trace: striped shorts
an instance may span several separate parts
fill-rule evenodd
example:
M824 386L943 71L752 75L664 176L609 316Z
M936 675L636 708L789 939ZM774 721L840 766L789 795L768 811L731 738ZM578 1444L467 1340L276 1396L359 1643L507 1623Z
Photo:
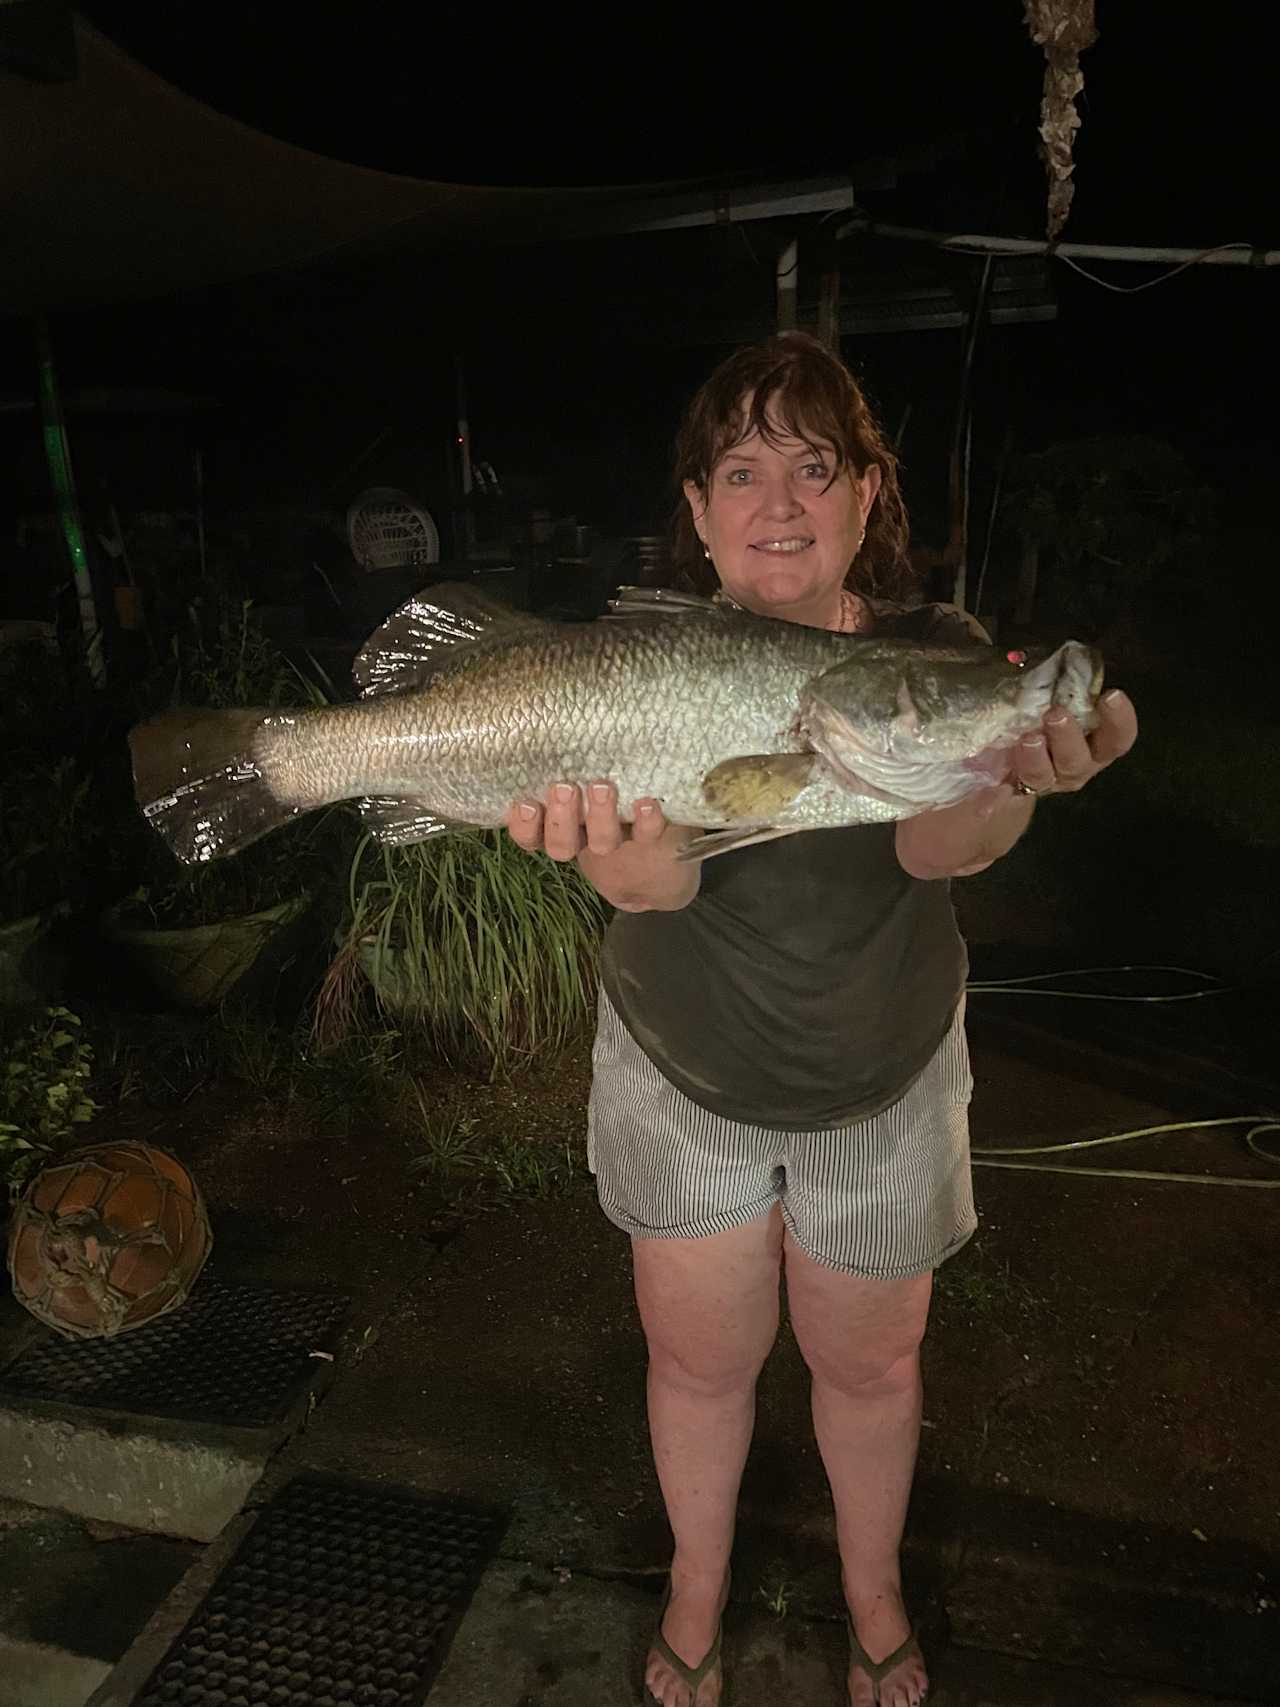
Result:
M789 1234L811 1258L832 1270L869 1277L898 1278L928 1272L961 1248L975 1230L967 1114L972 1084L961 1002L948 1034L923 1072L897 1102L872 1117L835 1129L794 1132L742 1124L707 1112L667 1081L638 1045L601 989L588 1116L588 1159L605 1215L621 1229L638 1238L698 1238L741 1226L779 1206Z

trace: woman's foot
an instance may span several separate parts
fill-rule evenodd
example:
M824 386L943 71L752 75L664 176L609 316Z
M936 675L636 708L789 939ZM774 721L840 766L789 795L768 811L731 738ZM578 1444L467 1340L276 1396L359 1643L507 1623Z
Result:
M927 1697L928 1675L898 1588L888 1587L871 1594L848 1596L852 1637L859 1646L852 1646L848 1682L850 1707L920 1707ZM887 1671L881 1669L900 1649L901 1653Z
M718 1707L722 1695L723 1677L720 1655L720 1627L728 1595L728 1582L711 1591L693 1583L677 1591L669 1580L657 1633L646 1660L645 1684L649 1699L666 1707Z

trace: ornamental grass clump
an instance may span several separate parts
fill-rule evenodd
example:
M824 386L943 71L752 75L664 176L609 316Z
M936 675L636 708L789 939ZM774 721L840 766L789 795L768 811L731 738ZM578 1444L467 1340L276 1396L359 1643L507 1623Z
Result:
M590 1014L606 907L576 867L520 851L501 830L451 832L404 848L383 847L367 836L356 851L350 871L349 914L343 940L321 989L315 1015L317 1041L330 1046L359 1026L369 991L385 1014L452 1063L495 1077L566 1045L583 1031Z

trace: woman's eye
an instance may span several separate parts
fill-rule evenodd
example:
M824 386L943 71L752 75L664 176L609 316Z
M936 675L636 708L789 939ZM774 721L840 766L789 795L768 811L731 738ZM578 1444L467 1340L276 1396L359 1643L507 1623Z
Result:
M750 471L744 468L739 468L729 472L727 476L727 480L729 484L744 485L749 482L750 476Z
M809 478L824 481L828 479L828 471L826 465L822 463L812 463L805 466L804 472Z

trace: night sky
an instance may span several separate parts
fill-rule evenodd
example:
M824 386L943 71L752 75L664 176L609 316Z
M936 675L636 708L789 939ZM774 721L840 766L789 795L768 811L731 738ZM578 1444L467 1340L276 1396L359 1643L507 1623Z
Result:
M1042 65L1015 0L975 7L903 4L876 10L823 4L758 12L742 6L652 4L609 11L586 7L517 8L389 3L368 10L315 6L306 25L290 10L178 0L163 9L91 0L82 11L148 66L211 105L290 142L371 167L449 181L523 184L628 182L729 170L821 173L956 129L985 131L1009 152L1031 153ZM1146 8L1101 2L1098 42L1086 57L1078 163L1079 200L1070 235L1083 240L1198 242L1243 235L1265 241L1258 222L1275 218L1266 168L1275 161L1274 133L1253 9L1229 4L1153 27ZM1022 189L1037 172L1033 156L1012 173Z
M1043 65L1014 0L987 7L896 6L882 16L823 5L758 12L714 5L613 10L456 7L311 8L306 25L282 9L176 3L162 9L89 1L86 16L128 52L199 99L278 138L372 168L455 182L525 184L648 182L707 174L820 175L945 137L965 136L965 153L952 165L864 201L884 219L1020 235L1043 234L1045 190L1035 138ZM631 532L656 524L668 446L680 404L722 351L637 338L649 299L679 323L684 300L747 295L767 306L779 230L754 225L715 237L504 253L476 267L460 259L215 289L183 303L68 318L61 333L71 379L149 380L217 391L238 423L221 459L228 491L261 469L293 496L332 500L327 484L382 429L407 447L446 438L452 403L448 366L455 343L466 349L478 450L509 470L539 461L559 503L584 486L582 509ZM1232 503L1265 514L1272 482L1270 345L1278 274L1203 268L1127 296L1057 268L1058 321L986 333L974 409L979 463L1012 423L1025 446L1094 431L1158 431L1233 485ZM1103 0L1098 43L1085 57L1074 205L1065 238L1134 243L1280 242L1273 189L1276 159L1264 60L1248 8L1223 7L1185 24ZM919 526L937 532L961 338L955 330L847 339L845 350L892 421L913 403L907 477ZM1161 269L1096 268L1112 284L1134 286Z

